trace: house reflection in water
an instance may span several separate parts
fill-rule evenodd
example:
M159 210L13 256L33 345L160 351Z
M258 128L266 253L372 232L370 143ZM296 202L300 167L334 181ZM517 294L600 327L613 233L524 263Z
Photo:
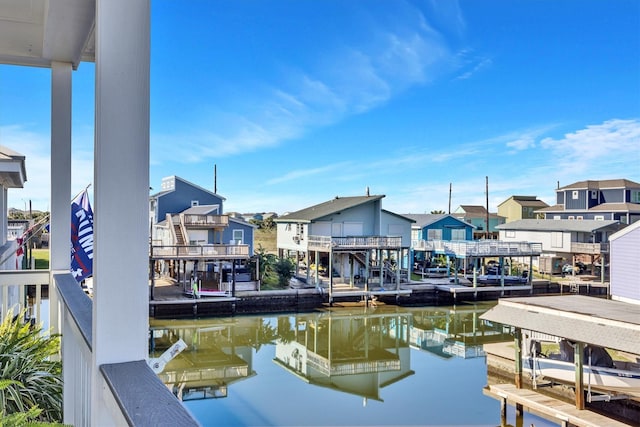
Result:
M463 358L484 357L483 344L508 341L512 339L510 328L480 319L479 316L487 310L487 306L472 306L465 306L417 309L413 311L413 323L410 335L410 342L412 347L432 353L443 358L458 357Z
M156 322L151 325L150 357L157 357L181 337L187 345L187 349L168 362L163 371L159 374L160 378L178 398L184 401L200 399L227 397L229 385L256 375L252 368L253 350L259 348L262 343L273 341L275 330L262 322L260 318L249 317L220 321L222 319L193 321L171 321L166 323Z
M409 336L411 325L411 314L407 312L381 313L377 311L364 314L361 310L355 313L346 311L294 315L278 318L278 331L280 337L276 344L274 362L308 383L359 396L368 399L382 400L380 396L380 389L415 373L410 368L410 357Z

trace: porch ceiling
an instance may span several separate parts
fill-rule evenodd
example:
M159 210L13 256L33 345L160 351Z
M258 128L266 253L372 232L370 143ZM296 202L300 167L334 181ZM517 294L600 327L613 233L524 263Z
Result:
M0 0L0 63L28 66L50 67L53 61L72 63L75 69L81 61L94 61L95 44L94 40L95 0Z

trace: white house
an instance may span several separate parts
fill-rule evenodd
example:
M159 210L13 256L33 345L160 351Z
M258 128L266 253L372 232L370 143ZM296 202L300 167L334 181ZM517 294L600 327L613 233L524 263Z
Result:
M610 244L610 294L612 299L638 304L640 304L640 283L638 280L638 268L640 265L640 221L638 221L620 231L610 236L609 240Z

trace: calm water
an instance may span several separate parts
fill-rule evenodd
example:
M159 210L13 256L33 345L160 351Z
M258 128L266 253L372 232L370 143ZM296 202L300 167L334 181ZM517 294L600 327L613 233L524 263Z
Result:
M487 380L482 343L512 340L501 326L481 321L478 317L490 306L464 305L453 307L400 308L389 306L340 308L304 314L252 316L191 321L152 321L152 356L157 356L180 337L190 346L168 364L160 376L204 426L500 426L500 402L481 394ZM556 426L526 413L522 425ZM516 425L513 408L509 409L508 424Z

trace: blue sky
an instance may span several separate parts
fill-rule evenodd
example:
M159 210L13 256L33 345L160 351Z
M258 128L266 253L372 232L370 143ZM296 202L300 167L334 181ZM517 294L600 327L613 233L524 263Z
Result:
M553 205L556 187L582 180L626 178L640 183L640 4L637 0L521 1L286 0L183 1L153 0L152 5L151 112L151 157L150 184L157 192L162 176L176 175L213 190L213 171L216 164L218 193L226 198L225 211L285 213L341 196L385 193L384 208L400 213L424 213L436 209L448 210L450 183L452 187L451 210L462 204L485 205L485 176L489 177L489 210L512 195L534 195ZM31 199L34 209L49 209L50 70L0 66L0 143L26 155L28 180L24 189L9 191L9 206L21 208ZM94 64L83 63L73 77L73 193L92 183Z

